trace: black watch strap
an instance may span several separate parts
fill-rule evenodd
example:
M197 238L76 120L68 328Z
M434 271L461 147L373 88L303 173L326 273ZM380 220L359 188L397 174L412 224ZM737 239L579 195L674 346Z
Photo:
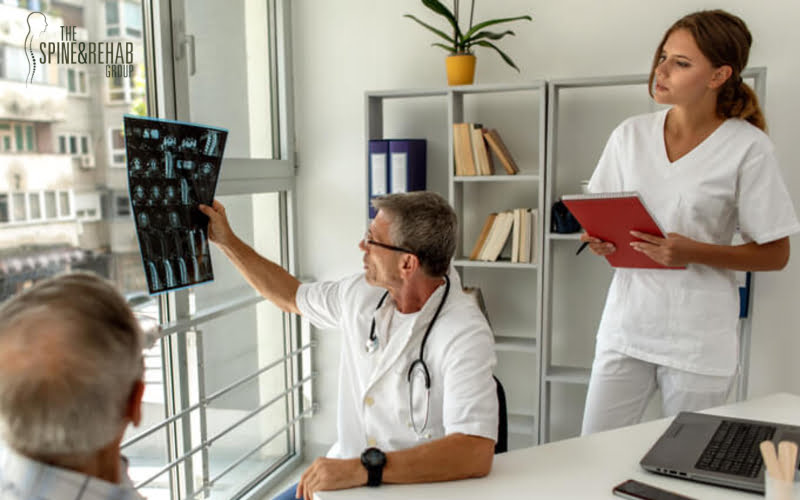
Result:
M374 487L379 486L382 482L383 465L377 466L371 466L367 467L368 477L367 486Z

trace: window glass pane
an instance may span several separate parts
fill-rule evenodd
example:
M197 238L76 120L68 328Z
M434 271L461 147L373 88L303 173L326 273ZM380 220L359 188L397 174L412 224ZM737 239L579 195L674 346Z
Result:
M13 207L14 221L22 221L26 220L25 195L24 193L15 193L12 195L13 199Z
M122 196L116 197L116 216L128 216L131 214L130 209L130 202L128 197Z
M89 153L88 144L88 139L86 136L82 136L84 137L81 137L81 153L83 154L87 154Z
M42 218L41 217L40 197L39 193L29 193L28 198L30 214L30 219L34 220Z
M66 137L64 136L59 136L58 140L59 144L59 152L63 154L66 153Z
M23 128L19 123L14 125L16 140L16 151L24 151L24 143Z
M68 91L72 93L76 92L75 71L74 69L67 69L67 87Z
M105 1L106 23L110 25L119 23L119 16L118 5L117 0Z
M59 192L59 215L62 217L66 217L71 215L70 200L68 192Z
M26 147L28 151L34 151L35 148L34 143L34 131L33 126L29 125L26 128Z
M186 11L187 32L206 34L195 39L197 57L195 74L189 78L189 101L192 121L217 125L229 130L225 153L225 157L246 158L277 158L277 149L272 146L272 128L271 115L273 111L270 88L270 70L267 64L254 64L252 58L255 53L261 61L267 61L270 51L267 7L273 2L256 1L240 2L221 2L217 0L192 0L192 8ZM217 29L221 21L244 23L244 29L232 31ZM214 75L227 75L223 79Z
M45 216L49 219L53 219L57 217L56 196L55 192L49 191L45 193Z
M82 71L81 70L78 74L79 79L78 84L78 89L80 93L85 94L87 91L86 73Z
M0 194L0 222L9 222L9 202L7 194Z
M142 30L142 15L141 6L135 2L125 1L124 4L124 16L127 35L137 37L141 36Z
M77 138L74 136L70 136L69 139L70 151L68 151L72 154L76 154L78 152L77 145Z

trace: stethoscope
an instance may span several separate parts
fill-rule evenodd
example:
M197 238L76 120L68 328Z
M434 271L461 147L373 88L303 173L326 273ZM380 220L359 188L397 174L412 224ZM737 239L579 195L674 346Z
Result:
M412 362L407 373L407 379L409 386L409 415L412 427L417 436L421 438L427 426L429 415L429 408L431 379L430 374L424 359L424 350L427 339L434 324L447 298L450 288L450 282L449 277L445 274L445 290L436 310L424 334L421 344L418 358ZM425 385L425 396L426 404L425 417L421 426L418 426L414 418L413 395L413 387L412 380L416 373L421 373L424 379ZM367 353L374 353L380 343L375 333L376 322L373 314L369 337L366 342L366 349ZM376 311L380 309L389 293L387 290L382 296L376 308Z

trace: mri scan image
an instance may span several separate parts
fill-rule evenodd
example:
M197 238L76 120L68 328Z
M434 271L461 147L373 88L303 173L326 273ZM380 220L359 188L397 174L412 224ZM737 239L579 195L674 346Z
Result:
M124 120L129 188L143 266L151 295L212 281L213 273L208 244L207 229L208 219L196 208L200 204L212 205L221 166L228 130L210 126L144 117L125 115Z

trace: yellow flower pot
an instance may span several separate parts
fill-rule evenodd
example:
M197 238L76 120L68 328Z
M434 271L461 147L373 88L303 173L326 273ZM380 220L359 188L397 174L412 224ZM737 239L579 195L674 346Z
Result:
M459 54L446 57L446 66L448 85L467 85L473 83L475 70L476 56L469 54Z

